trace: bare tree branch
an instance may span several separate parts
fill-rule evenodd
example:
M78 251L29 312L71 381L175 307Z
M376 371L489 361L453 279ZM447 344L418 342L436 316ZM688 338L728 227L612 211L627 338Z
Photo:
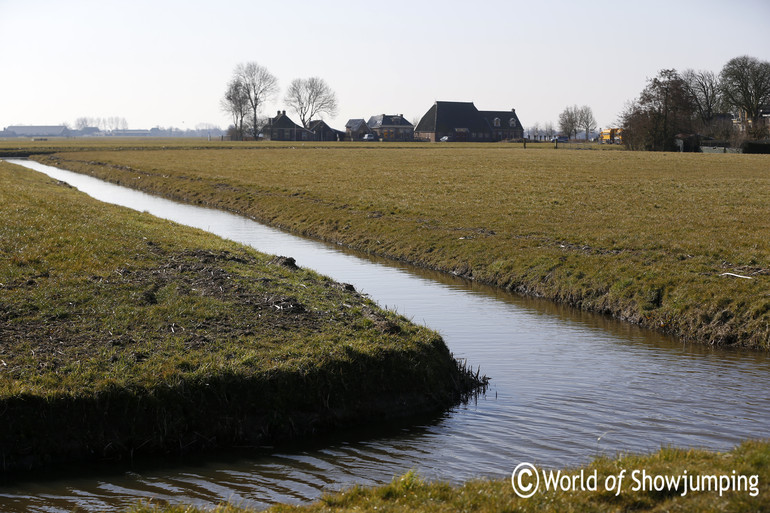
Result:
M278 79L273 75L264 67L255 62L249 62L237 66L235 72L235 76L243 85L252 117L250 125L252 134L256 141L259 131L258 114L264 103L270 100L278 91Z
M337 104L336 96L332 89L328 86L324 80L318 77L311 77L307 79L297 79L293 80L286 94L285 99L286 103L297 113L303 126L307 129L310 122L317 116L324 114L332 116L336 114L338 105Z
M681 75L685 85L698 111L699 116L704 126L709 125L717 112L719 101L719 82L717 76L711 71L697 71L690 69L686 69Z
M234 76L228 84L225 94L220 103L222 110L226 112L231 116L238 140L242 140L244 135L244 120L249 110L249 103L245 87L238 76Z
M590 132L596 130L597 124L591 108L585 104L584 106L579 108L577 113L578 121L577 126L585 131L586 138L585 136L586 141L588 141Z
M579 126L579 109L576 104L575 106L566 108L559 116L558 122L560 131L566 134L569 139L575 133L575 137Z

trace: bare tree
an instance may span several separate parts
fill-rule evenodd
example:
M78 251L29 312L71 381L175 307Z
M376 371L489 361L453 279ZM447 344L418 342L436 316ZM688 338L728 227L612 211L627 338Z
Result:
M578 121L577 123L578 127L585 131L585 140L588 141L590 136L590 132L596 130L597 126L597 123L593 114L592 110L589 106L585 105L577 109L577 113Z
M322 114L335 115L338 107L335 93L333 91L324 80L318 77L311 77L307 79L296 79L292 81L285 97L285 101L299 116L301 122L304 127L308 128L310 122L317 116Z
M258 139L259 129L259 125L258 114L264 103L270 100L278 91L278 79L273 75L264 67L254 62L247 63L238 65L235 72L235 76L243 85L248 103L251 116L250 130L255 140Z
M751 122L756 137L761 136L760 122L760 108L770 102L770 61L760 61L754 57L742 56L731 59L723 68L720 74L720 91L726 103L744 113L747 121Z
M559 116L559 129L569 137L570 137L574 134L576 136L579 126L580 116L580 109L576 106L565 108L563 112Z
M529 130L531 140L538 140L541 130L539 123L536 122L536 123L531 126Z
M228 113L232 118L236 139L243 140L244 134L244 120L249 111L249 102L245 86L238 76L234 76L228 84L225 94L220 103L222 110Z
M550 140L555 134L555 131L553 123L549 121L545 123L544 129L546 138Z
M704 127L710 126L716 114L719 107L720 98L719 93L719 81L715 73L711 71L696 71L691 69L687 69L680 75L696 107L700 119Z
M120 130L128 130L128 124L126 119L122 117L118 116L111 116L103 119L104 124L107 130L111 131Z

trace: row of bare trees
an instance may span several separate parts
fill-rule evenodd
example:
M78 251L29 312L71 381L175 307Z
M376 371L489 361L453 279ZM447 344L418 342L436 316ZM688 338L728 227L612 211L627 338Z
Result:
M559 116L558 123L558 131L570 138L577 138L578 132L584 131L586 140L590 139L590 133L596 130L597 124L592 110L589 106L585 105L581 107L576 106L566 107ZM553 123L548 122L541 127L539 123L535 123L529 130L530 134L530 138L537 140L543 137L550 139L556 135Z
M535 122L529 129L529 138L535 140L539 140L543 138L549 140L557 133L552 122L547 122L542 125L538 122Z
M248 62L237 65L221 102L221 108L231 116L236 137L242 140L247 134L257 140L262 125L259 115L265 104L274 99L279 92L278 79L264 67L255 62ZM310 122L325 114L332 116L336 114L338 106L335 93L324 80L318 77L293 79L287 90L284 99L287 105L297 113L303 126L307 129Z
M128 121L123 117L112 116L108 117L80 117L75 120L75 128L78 130L83 130L87 128L94 127L98 128L103 131L124 130L128 130Z
M632 149L665 150L675 149L675 136L680 133L701 135L728 141L740 138L757 139L768 137L768 126L762 120L762 111L770 107L770 62L747 56L731 58L718 75L711 71L688 69L680 73L673 69L661 70L656 77L649 80L647 85L638 98L629 103L620 117L624 143ZM737 133L732 119L737 120L741 130Z
M584 131L586 140L588 140L592 131L596 130L597 124L591 108L586 105L581 107L575 106L565 108L559 116L558 125L561 132L571 138L577 138L578 131Z

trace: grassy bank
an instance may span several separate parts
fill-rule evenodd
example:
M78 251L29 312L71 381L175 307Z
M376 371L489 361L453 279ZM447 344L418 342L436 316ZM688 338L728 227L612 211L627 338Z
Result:
M583 471L585 490L569 485L566 490L543 491L544 485L541 477L541 489L530 498L520 498L514 493L510 479L471 481L460 486L453 486L443 483L428 483L411 473L395 479L388 485L370 488L357 487L338 493L326 495L309 506L293 506L279 505L269 509L268 513L359 512L445 512L472 511L480 513L493 512L627 512L756 512L770 510L770 496L767 483L770 479L770 445L766 442L746 442L730 452L722 453L694 450L665 449L650 455L628 455L616 458L600 458L585 467L561 470L562 474L578 477ZM142 505L132 509L132 513L193 513L203 511L186 506ZM678 486L663 485L658 476L685 477L700 487L698 492L680 480ZM214 511L218 513L246 513L255 511L231 505L224 505ZM722 494L717 483L724 476L729 479L736 475L736 483L722 481ZM619 478L623 470L619 491L611 477ZM595 488L588 478L596 474ZM650 478L645 481L642 471Z
M207 447L269 444L338 427L440 410L456 402L476 384L451 356L440 336L380 308L348 286L296 267L291 259L271 257L205 233L114 206L105 205L43 175L0 161L0 394L0 470L10 471L78 460L118 460L142 454L179 453Z
M616 317L689 340L710 344L770 348L770 202L770 158L762 155L719 155L528 149L506 145L421 145L407 146L338 144L317 147L253 145L247 148L67 152L45 157L42 161L176 199L231 210L292 231L478 280L520 293L538 296Z

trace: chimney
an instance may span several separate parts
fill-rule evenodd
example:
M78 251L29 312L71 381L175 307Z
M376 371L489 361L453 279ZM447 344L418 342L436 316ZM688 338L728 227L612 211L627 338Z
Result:
M286 114L286 111L284 110L283 109L282 113L285 117Z
M280 116L281 112L279 109L277 112L277 116Z

